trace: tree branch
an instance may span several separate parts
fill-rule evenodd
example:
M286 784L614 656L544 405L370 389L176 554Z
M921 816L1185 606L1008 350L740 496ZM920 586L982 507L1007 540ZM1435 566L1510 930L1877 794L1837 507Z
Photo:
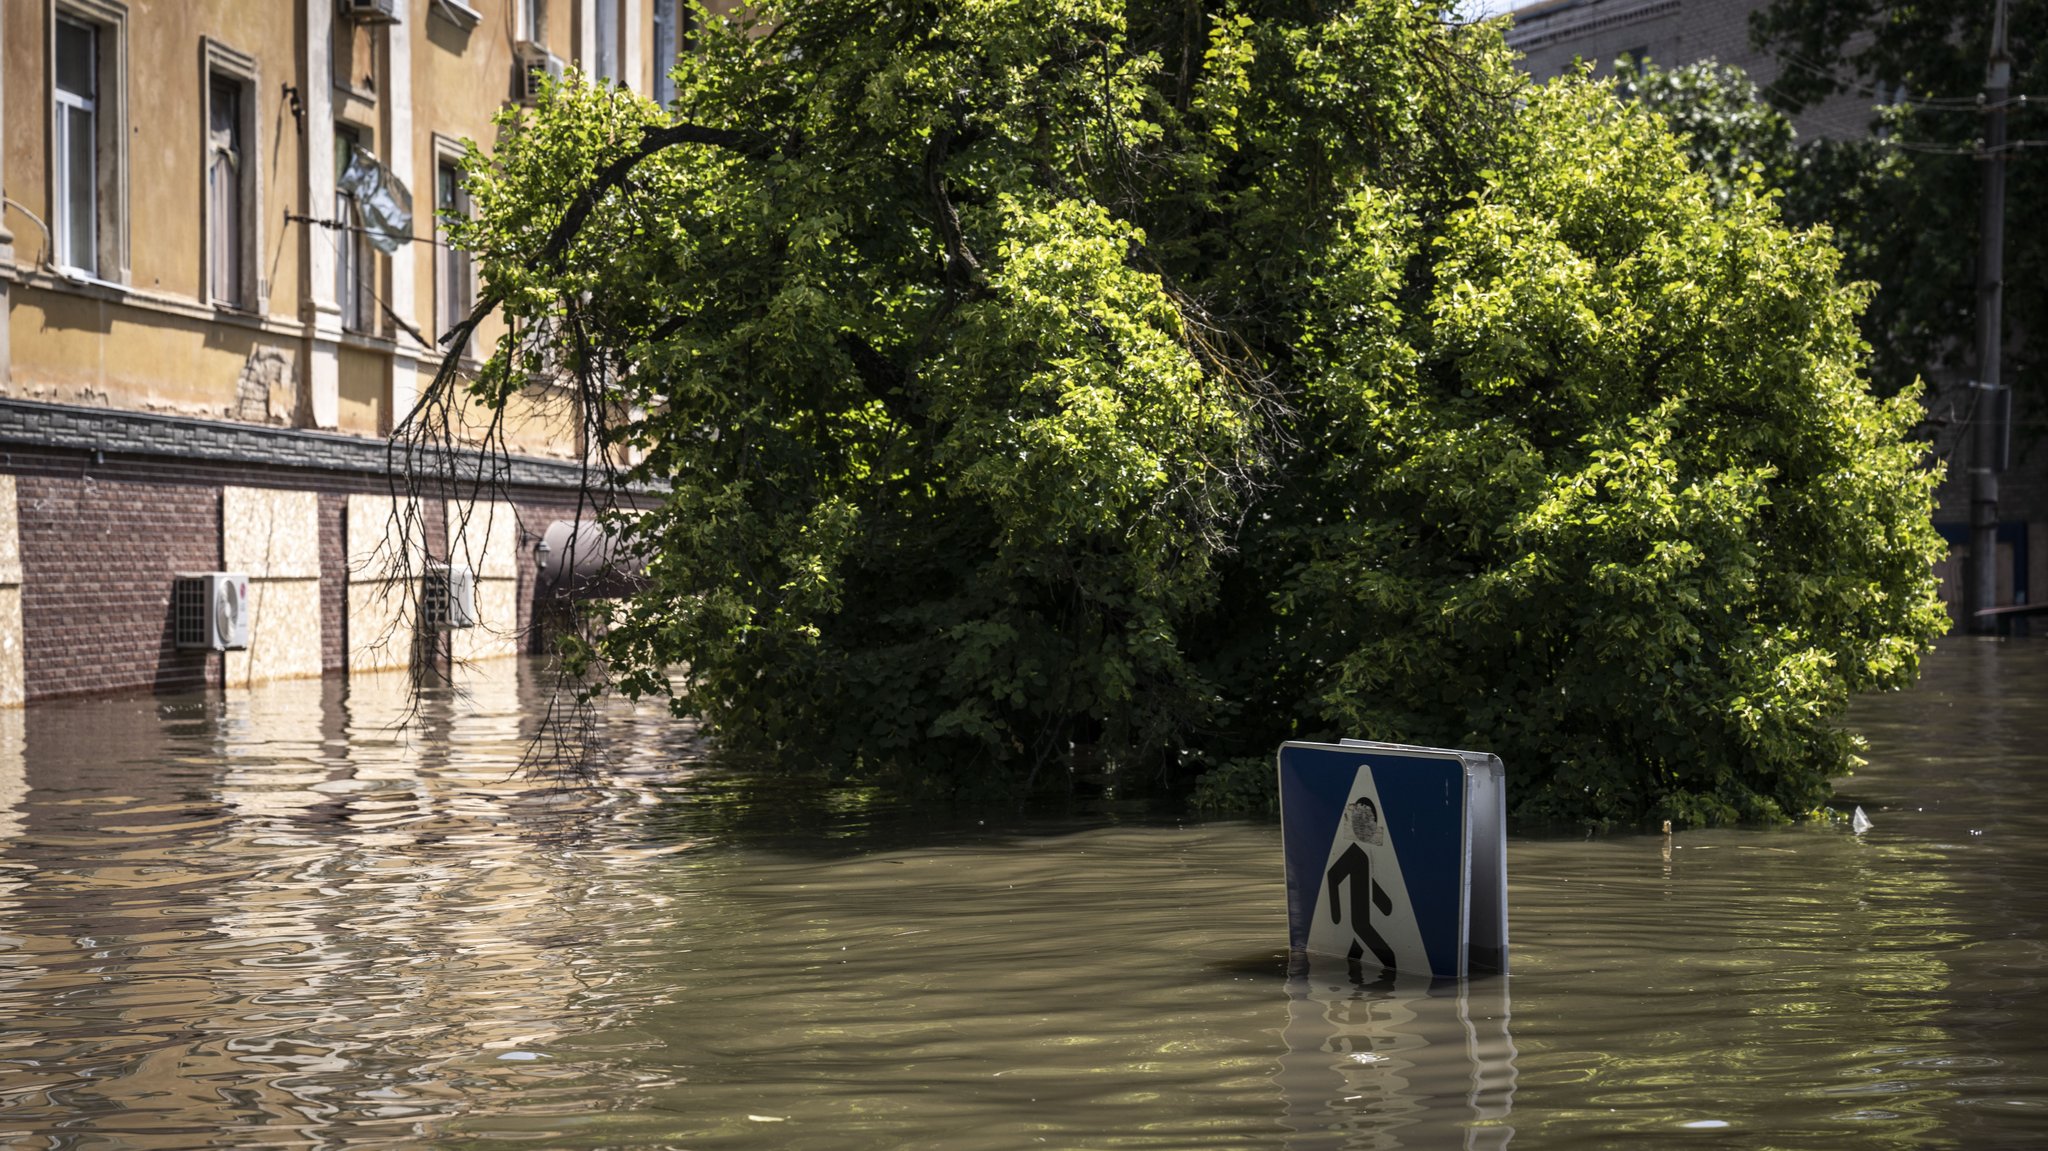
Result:
M776 145L767 137L759 134L687 124L648 126L634 150L616 158L598 173L597 178L580 193L551 233L538 256L538 262L551 272L559 272L569 244L604 194L623 183L639 163L661 151L680 143L697 143L727 148L757 159L773 153Z
M942 128L935 132L928 144L924 162L926 187L935 211L937 228L947 253L946 279L949 295L957 291L958 281L965 280L971 292L985 288L985 275L981 264L964 240L958 213L945 188L943 176L943 165L959 137L952 128Z
M862 383L871 394L881 402L890 415L908 427L921 427L925 421L907 391L909 377L905 369L885 356L862 337L849 332L840 334L839 343L852 361Z

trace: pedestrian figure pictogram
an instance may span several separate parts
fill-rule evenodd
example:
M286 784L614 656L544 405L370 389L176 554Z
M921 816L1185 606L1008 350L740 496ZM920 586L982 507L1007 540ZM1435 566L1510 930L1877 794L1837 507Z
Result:
M1279 758L1283 845L1286 858L1291 948L1298 951L1344 958L1359 979L1370 969L1444 977L1504 969L1506 921L1502 773L1498 758L1481 753L1346 741L1339 745L1292 743L1283 745Z
M1367 848L1382 841L1377 809L1371 799L1361 796L1348 807L1346 824L1353 839L1326 873L1332 922L1342 924L1345 920L1347 904L1341 897L1341 890L1349 886L1348 915L1355 938L1347 952L1347 959L1359 964L1368 951L1385 969L1398 967L1394 952L1373 924L1374 909L1383 917L1393 912L1393 902L1384 888L1373 878L1371 856Z

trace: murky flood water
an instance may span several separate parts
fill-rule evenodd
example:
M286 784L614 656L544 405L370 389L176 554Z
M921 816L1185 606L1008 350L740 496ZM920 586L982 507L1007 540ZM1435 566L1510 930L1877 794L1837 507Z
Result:
M1922 688L1861 707L1873 762L1842 791L1876 820L1860 840L1839 828L1684 833L1666 855L1660 837L1515 839L1509 854L1515 975L1466 985L1349 984L1342 971L1284 972L1274 958L1285 931L1276 825L1259 821L1172 825L1105 816L1053 825L1000 817L938 819L869 806L857 795L757 788L692 771L688 740L654 715L618 710L606 720L621 753L609 786L564 796L514 775L535 690L509 663L393 734L405 697L397 682L297 683L219 697L60 704L0 715L0 1145L15 1147L359 1146L800 1148L1397 1147L1991 1147L2048 1143L2048 1011L2041 889L2048 876L2048 643L1953 643L1932 659Z

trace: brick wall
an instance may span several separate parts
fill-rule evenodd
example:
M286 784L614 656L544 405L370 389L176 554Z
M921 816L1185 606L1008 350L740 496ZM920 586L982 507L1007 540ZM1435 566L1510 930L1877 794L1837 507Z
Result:
M23 584L24 671L29 699L150 687L160 691L188 690L220 683L220 656L175 648L171 619L172 581L178 572L218 570L221 562L220 493L217 487L105 482L89 477L22 476L17 481Z
M1709 59L1741 67L1767 92L1783 70L1777 59L1751 44L1749 21L1769 0L1579 0L1575 2L1523 4L1515 14L1516 25L1508 40L1524 53L1523 69L1540 80L1563 74L1582 58L1604 76L1616 57L1626 54L1647 55L1657 66L1669 68ZM1869 132L1876 96L1851 92L1834 95L1796 114L1792 119L1800 139L1861 137Z
M346 670L346 595L345 556L346 494L322 493L319 497L318 528L320 536L320 596L322 620L322 667L328 673Z
M282 466L275 463L169 457L0 442L0 472L13 474L18 485L23 576L24 673L30 699L148 690L177 691L217 685L223 680L220 656L175 648L170 629L171 578L180 571L215 571L222 566L221 487L228 485L313 491L319 494L321 663L329 673L346 669L345 550L346 496L351 493L389 494L390 482L380 474ZM519 512L519 626L529 631L525 650L548 650L547 636L532 634L535 561L532 547L551 520L577 514L574 495L549 486L513 485L504 495ZM423 509L428 545L438 557L448 551L442 499L428 498Z

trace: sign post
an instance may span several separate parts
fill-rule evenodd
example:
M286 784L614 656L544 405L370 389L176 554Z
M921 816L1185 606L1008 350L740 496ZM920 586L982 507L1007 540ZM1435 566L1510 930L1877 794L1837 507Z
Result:
M1504 772L1500 759L1487 753L1348 740L1335 744L1286 742L1277 755L1291 950L1342 958L1354 967L1446 978L1507 971Z

